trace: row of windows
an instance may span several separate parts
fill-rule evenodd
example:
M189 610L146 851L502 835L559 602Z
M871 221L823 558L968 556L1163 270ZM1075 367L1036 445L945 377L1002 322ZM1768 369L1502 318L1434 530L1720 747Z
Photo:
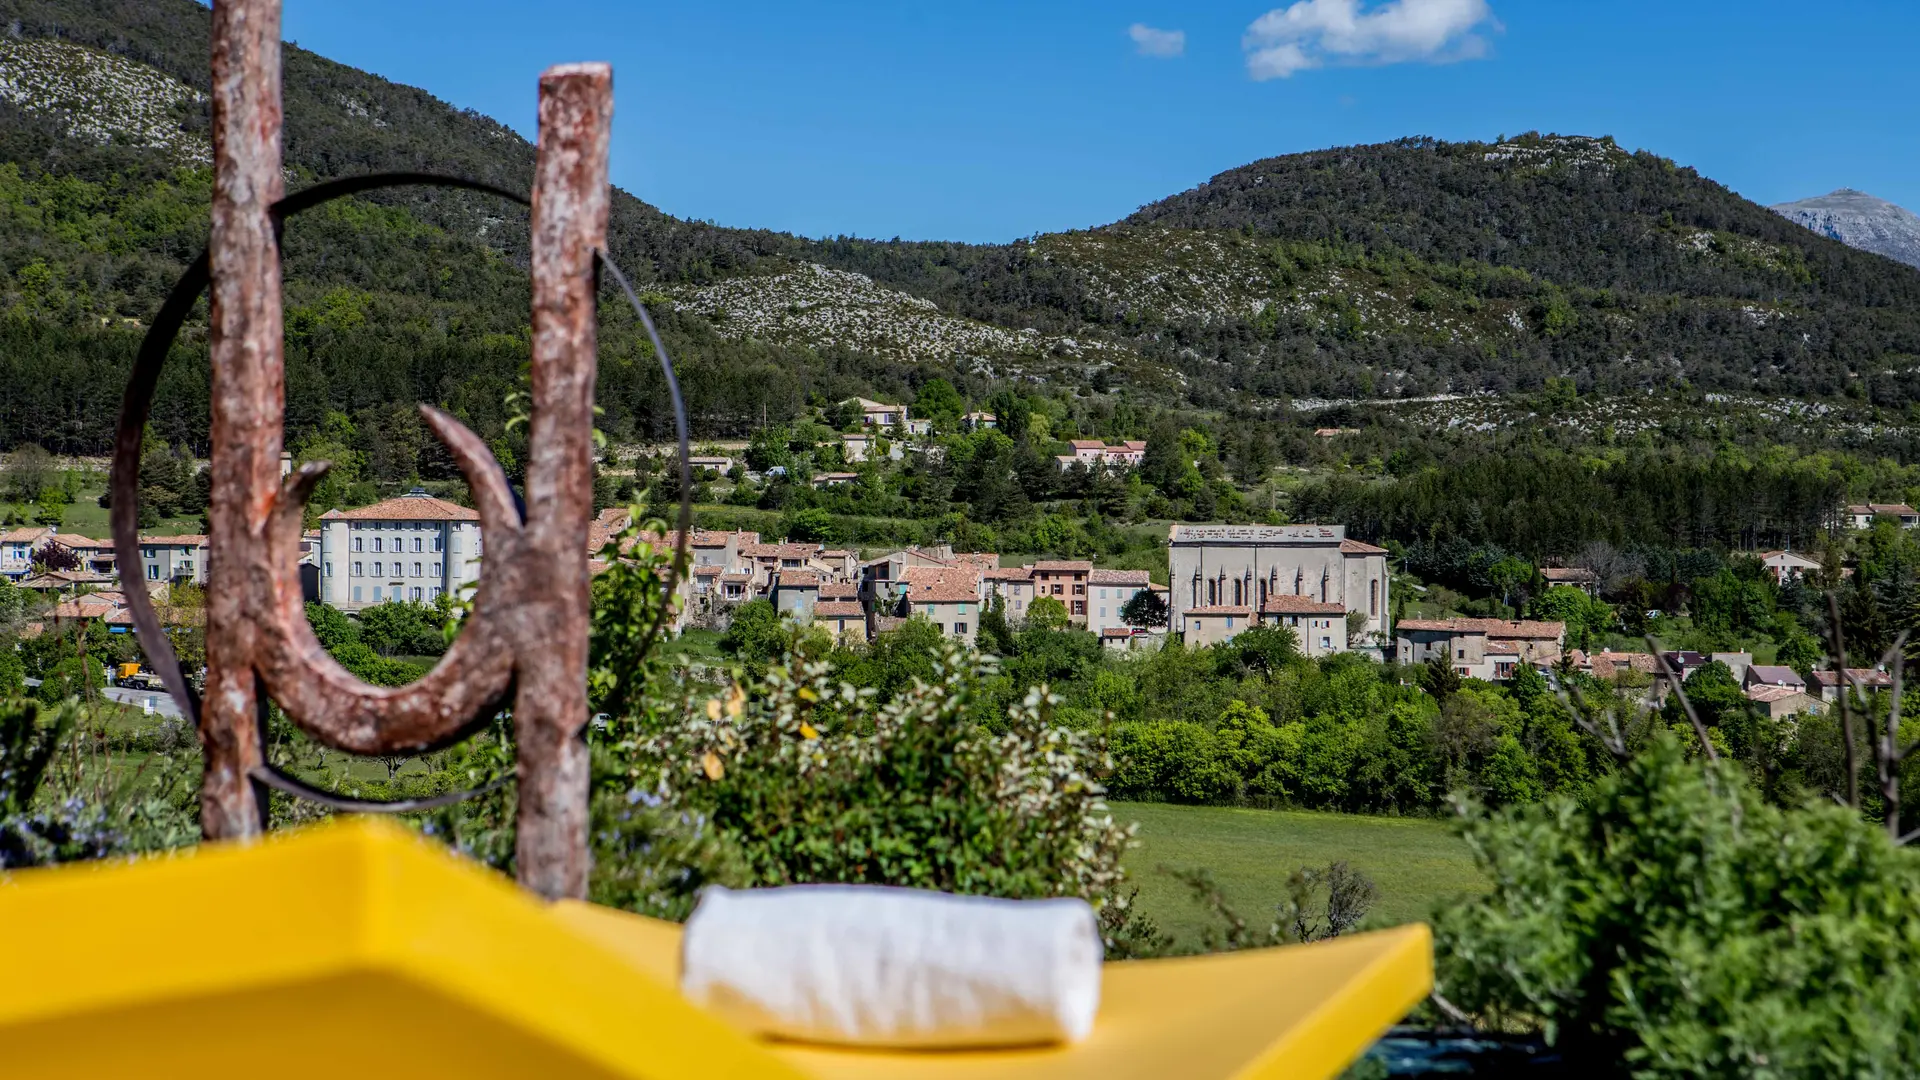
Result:
M1222 588L1222 582L1217 579L1208 579L1206 583L1207 604L1211 606L1223 603L1230 592L1232 605L1239 606L1249 603L1250 597L1256 590L1248 589L1242 579L1236 578L1226 583L1231 590ZM1380 583L1377 578L1369 581L1368 615L1375 616L1379 615ZM1257 603L1264 606L1270 594L1268 583L1261 579L1257 584ZM1200 580L1197 574L1192 584L1192 606L1199 606ZM1322 603L1329 601L1329 583L1324 577L1320 584L1319 598ZM1275 592L1270 595L1286 595Z
M349 522L349 528L354 531L367 531L390 530L398 531L417 530L432 531L439 530L442 526L440 522L419 520L410 521L357 521Z
M407 571L407 563L396 561L391 564L393 576L407 577L442 576L442 563L436 562L429 564L416 561L411 564L411 575ZM386 569L387 564L377 560L371 564L372 572L369 576L365 571L367 564L361 561L354 561L351 566L352 572L351 576L358 577L370 576L379 577L387 576ZM325 563L325 576L334 576L333 564L330 560ZM423 567L430 567L430 571L423 571Z
M417 536L412 538L412 551L417 552L428 550L438 552L442 550L442 537L437 534L432 536L430 550L426 545L427 538ZM391 551L398 552L407 550L405 537L393 537ZM352 551L357 552L368 550L364 545L367 538L355 536L352 540ZM376 553L383 552L383 537L375 536L371 538L371 551Z
M383 586L372 586L371 591L372 602L379 603L387 600L398 601L406 600L421 601L437 598L443 592L439 586L421 587L393 587L383 590ZM354 602L364 602L363 587L357 585L352 587L352 598Z

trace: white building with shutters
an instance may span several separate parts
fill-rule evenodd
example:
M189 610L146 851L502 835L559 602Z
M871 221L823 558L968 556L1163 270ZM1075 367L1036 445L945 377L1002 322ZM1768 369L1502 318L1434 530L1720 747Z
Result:
M454 592L479 577L482 540L478 512L435 497L417 488L403 496L349 511L332 510L322 515L318 559L320 600L348 612L391 601L430 601L444 593Z

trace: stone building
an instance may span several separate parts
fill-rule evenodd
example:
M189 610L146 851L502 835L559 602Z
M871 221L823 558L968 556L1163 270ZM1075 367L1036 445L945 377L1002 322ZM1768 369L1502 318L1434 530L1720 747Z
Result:
M1346 538L1344 525L1239 526L1175 524L1170 529L1169 546L1171 627L1185 630L1188 612L1232 608L1260 614L1275 597L1301 597L1321 605L1337 605L1340 612L1358 612L1364 617L1354 634L1364 641L1384 646L1389 632L1389 575L1385 549ZM1346 648L1346 629L1314 626L1311 635L1315 646L1323 635L1329 638L1328 652ZM1315 617L1323 622L1328 616L1316 611Z
M389 601L412 600L429 601L445 592L451 592L479 577L482 541L478 512L415 490L406 495L349 511L332 510L321 516L319 593L322 601L347 612Z

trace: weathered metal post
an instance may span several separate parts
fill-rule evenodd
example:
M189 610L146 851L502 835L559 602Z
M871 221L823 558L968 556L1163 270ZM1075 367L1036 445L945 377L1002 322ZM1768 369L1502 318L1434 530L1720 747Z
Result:
M212 13L212 134L214 169L210 247L211 291L211 496L206 641L208 671L199 729L207 765L201 800L203 833L212 839L249 837L264 829L266 800L250 774L263 763L254 660L256 633L248 607L248 577L239 564L264 543L260 538L277 485L283 409L282 302L278 245L270 210L282 194L280 0L217 0Z
M522 764L516 856L522 883L548 897L585 897L589 865L587 843L588 751L581 734L588 718L586 693L589 574L584 538L591 513L591 459L597 336L595 253L604 248L609 208L608 159L612 105L612 68L598 63L553 66L542 75L539 86L538 157L532 199L532 410L526 483L527 526L514 561L523 575L521 601L511 614L517 641L540 644L536 657L522 656L514 712L517 748Z
M148 597L136 589L128 598L142 640L186 710L197 716L206 764L202 795L202 830L209 839L250 838L265 827L265 784L358 810L270 767L263 759L260 719L268 696L280 703L291 721L325 745L361 754L416 752L454 741L486 722L515 684L514 719L519 754L517 859L521 883L549 897L584 897L590 863L587 842L588 752L584 743L589 596L587 551L596 355L596 268L606 236L612 76L606 64L562 65L541 76L537 173L532 200L532 410L524 521L503 473L481 440L449 415L423 405L425 420L457 459L470 486L486 546L483 577L465 628L438 664L419 681L400 688L371 687L351 675L320 646L305 618L297 570L301 509L327 465L308 463L281 482L284 405L281 279L276 218L282 193L279 0L215 0L212 49L215 180L207 271L212 297L212 494L205 695L195 702ZM137 470L142 430L158 370L198 291L197 264L169 298L143 346L122 410L115 448L114 542L126 566L137 566Z

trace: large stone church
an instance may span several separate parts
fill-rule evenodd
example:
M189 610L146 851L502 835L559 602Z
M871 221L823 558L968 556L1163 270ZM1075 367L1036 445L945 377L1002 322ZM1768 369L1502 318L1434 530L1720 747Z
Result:
M1346 538L1343 525L1242 526L1174 524L1170 531L1171 628L1186 632L1189 612L1209 613L1242 612L1252 621L1271 621L1300 607L1300 597L1318 606L1363 614L1365 621L1355 638L1374 644L1388 641L1389 581L1385 549ZM1342 641L1330 644L1335 652L1346 647Z

